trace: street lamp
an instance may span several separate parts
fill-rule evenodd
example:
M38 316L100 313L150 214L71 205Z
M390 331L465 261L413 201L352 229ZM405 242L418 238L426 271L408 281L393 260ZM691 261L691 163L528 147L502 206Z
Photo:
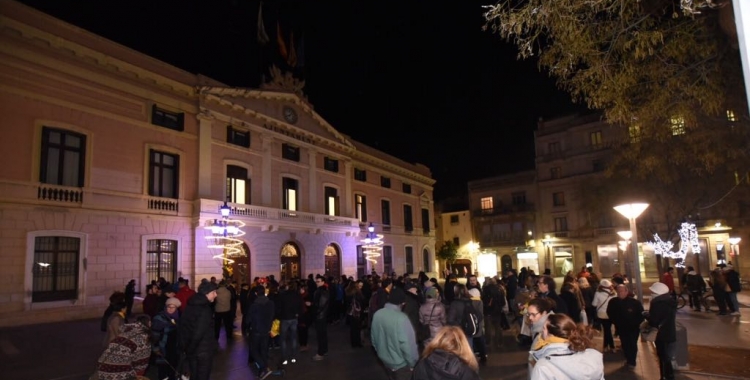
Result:
M550 251L550 247L552 242L552 238L548 233L543 240L546 252L545 263L545 269L549 269L551 274L551 266Z
M639 256L637 244L637 239L636 218L650 205L646 203L633 203L629 204L625 204L613 207L617 212L629 219L631 235L631 242L632 262L631 264L634 268L634 278L636 282L636 293L639 301L643 302L643 296L642 283L639 260Z
M619 270L621 273L625 273L629 280L628 284L630 292L633 293L633 284L632 265L626 260L620 259L619 266ZM631 241L632 235L632 231L627 230L625 231L618 231L617 233L622 239L620 249L625 255L627 258L628 247Z
M727 240L730 244L730 254L733 258L734 262L733 262L736 267L736 271L740 271L739 257L740 253L739 250L739 246L738 246L741 240L741 238L737 237L732 237Z

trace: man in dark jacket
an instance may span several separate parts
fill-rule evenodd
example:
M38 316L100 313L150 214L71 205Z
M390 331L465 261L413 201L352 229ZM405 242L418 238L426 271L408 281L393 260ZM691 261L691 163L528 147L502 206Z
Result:
M616 287L617 297L609 300L606 312L610 320L615 326L621 342L622 349L628 365L631 369L635 369L638 349L638 341L640 329L640 325L643 320L643 307L641 302L632 297L628 297L629 291L626 285L621 284Z
M660 282L655 282L649 289L652 293L652 298L650 304L649 314L647 320L650 327L658 328L658 332L656 338L655 343L660 364L660 378L667 380L674 380L674 375L669 347L672 344L676 341L676 317L677 303L672 296L667 285Z
M291 281L285 290L281 292L278 298L278 303L276 303L277 314L280 320L280 335L282 354L282 365L286 365L289 361L296 362L296 357L298 350L298 334L297 330L298 322L298 318L302 313L303 300L299 292L296 281Z
M731 315L740 315L739 305L737 297L737 293L741 291L741 286L739 274L734 270L732 265L726 265L722 271L724 276L729 287L729 291L727 293L728 306L730 307L731 311Z
M703 294L706 292L706 283L701 275L695 272L694 267L688 265L688 270L685 276L685 285L689 293L690 299L690 304L696 311L701 311L702 299Z
M327 319L330 300L330 296L324 276L318 276L315 280L317 288L313 297L313 301L315 320L315 327L318 345L317 354L313 356L313 360L319 361L323 360L328 351L327 326Z
M272 372L268 366L270 334L275 312L275 308L274 304L265 294L265 288L262 286L256 286L252 291L256 296L254 301L249 307L248 317L250 336L250 357L253 358L258 369L258 377L263 380Z
M455 274L449 274L444 287L444 293L442 301L446 306L450 306L455 297L454 286L458 283Z
M189 367L192 380L209 380L211 371L213 358L218 346L213 330L213 314L211 306L217 295L216 290L218 286L205 279L198 287L198 293L189 298L188 304L182 317L178 330L181 346L185 352Z

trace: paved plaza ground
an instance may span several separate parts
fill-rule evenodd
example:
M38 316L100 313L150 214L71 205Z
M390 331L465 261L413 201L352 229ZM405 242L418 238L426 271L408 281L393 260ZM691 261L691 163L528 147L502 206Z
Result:
M17 380L86 380L94 370L96 361L102 350L103 333L99 329L99 320L83 320L0 329L0 379ZM690 362L697 363L692 370L678 372L677 379L720 379L749 377L730 377L694 372L717 367L715 361L720 360L727 365L748 366L746 357L741 356L750 346L750 312L745 306L740 317L720 317L712 313L697 313L685 308L678 311L678 322L687 328L689 345L700 345L699 353L711 352L715 355L705 359L692 357ZM326 379L335 380L352 379L363 380L387 379L371 347L352 349L348 343L348 327L342 324L329 327L329 354L324 361L314 362L315 332L310 332L311 351L300 353L298 363L289 365L284 377L288 379ZM503 348L490 353L488 364L480 369L481 379L527 380L527 351L519 348L511 334L507 334ZM227 343L222 331L212 376L216 380L251 380L256 378L247 363L248 349L243 337L235 331L234 340ZM605 378L609 380L658 380L658 368L653 348L641 342L637 369L632 371L622 368L623 359L621 354L605 354ZM740 300L745 305L749 305L750 297L743 295ZM271 350L272 359L279 354L279 350ZM153 380L158 380L151 370L148 376Z

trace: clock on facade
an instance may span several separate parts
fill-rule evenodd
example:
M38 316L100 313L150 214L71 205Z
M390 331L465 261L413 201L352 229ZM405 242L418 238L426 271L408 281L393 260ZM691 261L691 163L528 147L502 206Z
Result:
M293 124L297 122L298 118L298 116L296 112L293 108L286 106L284 106L283 111L283 116L286 121L291 124Z

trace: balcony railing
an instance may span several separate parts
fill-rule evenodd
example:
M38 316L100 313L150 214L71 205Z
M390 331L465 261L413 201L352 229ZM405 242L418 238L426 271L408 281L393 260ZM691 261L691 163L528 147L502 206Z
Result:
M60 187L52 185L42 184L44 185L39 186L37 192L37 200L54 201L68 203L83 203L83 190L79 188Z
M535 211L535 207L534 204L519 204L515 205L508 205L500 206L489 209L481 209L473 211L473 215L479 217L483 216L506 215L529 213Z

